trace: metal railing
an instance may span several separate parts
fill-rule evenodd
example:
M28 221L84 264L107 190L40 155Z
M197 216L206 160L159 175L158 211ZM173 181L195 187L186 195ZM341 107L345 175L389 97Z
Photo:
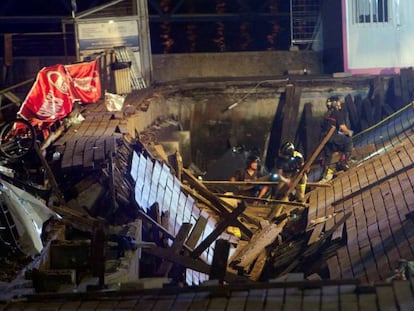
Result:
M290 15L291 37L291 46L296 45L307 45L311 44L316 41L316 35L318 28L319 24L320 10L320 0L290 0Z

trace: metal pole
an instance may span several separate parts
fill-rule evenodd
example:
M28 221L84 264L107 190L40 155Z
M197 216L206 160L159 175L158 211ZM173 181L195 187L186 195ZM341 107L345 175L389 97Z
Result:
M293 39L294 41L293 34L293 1L295 0L290 0L290 26L291 42L291 46L293 46Z
M150 31L149 22L149 17L147 0L136 0L136 2L138 21L139 49L140 53L141 75L144 80L147 87L148 87L152 84L153 74L152 54L151 49Z

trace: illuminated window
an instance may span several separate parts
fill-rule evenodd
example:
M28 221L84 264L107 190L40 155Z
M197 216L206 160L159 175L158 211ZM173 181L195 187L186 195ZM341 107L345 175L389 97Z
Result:
M355 20L356 23L384 23L388 22L389 16L388 7L388 0L354 0L354 4Z

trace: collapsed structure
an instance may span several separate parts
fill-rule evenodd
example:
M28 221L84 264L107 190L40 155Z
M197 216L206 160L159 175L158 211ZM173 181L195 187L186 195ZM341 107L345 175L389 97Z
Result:
M120 111L111 111L101 102L76 109L68 118L61 136L47 148L47 154L37 153L30 155L43 169L34 174L45 174L49 186L44 189L26 180L4 176L2 195L2 248L6 250L3 260L4 266L18 258L25 261L13 266L3 285L5 300L28 295L30 302L47 293L64 294L84 292L98 298L105 292L134 290L163 285L177 289L209 284L227 286L244 285L243 290L276 280L284 284L278 287L306 286L305 279L321 288L327 284L352 286L352 294L361 295L356 289L376 282L409 277L407 261L413 256L409 242L413 235L411 209L414 203L410 175L414 145L412 139L413 108L411 103L355 137L354 167L338 176L327 186L310 185L305 204L287 201L266 200L254 207L239 199L232 204L230 198L201 180L183 165L179 152L167 154L156 138L160 129L170 132L181 130L178 122L168 117L140 132L130 121L157 108L145 103L148 90L129 99ZM43 230L37 232L44 246L37 254L24 252L25 235L19 233L15 218L5 218L24 205L10 205L9 191L14 191L21 202L41 205L50 212L43 220ZM307 163L309 168L323 147L323 140ZM33 217L38 214L33 207L29 214Z

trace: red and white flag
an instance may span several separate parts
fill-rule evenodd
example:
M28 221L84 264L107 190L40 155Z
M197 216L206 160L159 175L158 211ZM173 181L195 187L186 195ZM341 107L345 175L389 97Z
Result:
M83 103L94 103L98 101L101 97L101 85L99 73L97 60L95 60L90 62L86 62L68 65L64 65L67 71L71 78L71 82L72 90L74 96L76 100L79 100Z
M72 111L74 98L73 96L69 78L64 66L59 64L53 66L45 67L38 72L35 82L22 104L18 113L20 116L28 120L37 119L46 122L54 122L66 116Z

